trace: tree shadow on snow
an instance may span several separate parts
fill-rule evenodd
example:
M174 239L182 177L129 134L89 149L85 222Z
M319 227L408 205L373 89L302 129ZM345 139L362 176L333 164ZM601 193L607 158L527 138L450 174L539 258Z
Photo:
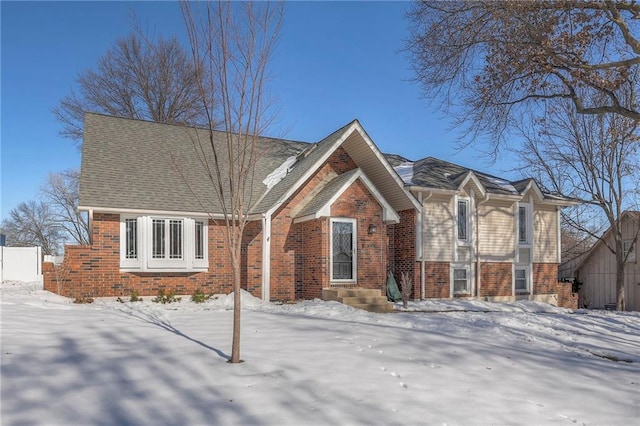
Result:
M216 353L219 357L229 361L232 357L219 349L209 345L186 334L179 330L168 321L162 318L155 313L143 311L135 311L131 310L127 311L121 310L116 311L127 315L128 316L152 325L159 327L176 335L186 339Z

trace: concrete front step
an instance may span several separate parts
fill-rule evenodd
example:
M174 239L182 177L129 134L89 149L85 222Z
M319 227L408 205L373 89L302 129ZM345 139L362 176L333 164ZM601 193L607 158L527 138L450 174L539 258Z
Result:
M387 298L384 296L377 295L379 296L368 296L360 297L356 296L342 297L341 302L348 305L353 306L356 304L387 304Z
M390 303L386 303L384 304L362 304L348 305L355 308L362 309L371 312L380 313L384 313L393 312L395 307Z
M393 305L387 301L386 296L382 295L382 291L373 289L345 288L326 288L322 290L322 300L335 301L357 308L366 310L372 312L393 312Z
M322 291L322 300L329 300L340 301L340 299L347 297L378 297L382 295L381 290L371 289L345 288L323 288Z

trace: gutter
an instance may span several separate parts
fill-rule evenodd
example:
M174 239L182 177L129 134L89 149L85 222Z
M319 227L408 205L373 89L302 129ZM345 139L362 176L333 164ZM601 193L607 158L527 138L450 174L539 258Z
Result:
M433 196L433 192L429 191L428 190L426 198L423 198L423 193L421 192L418 193L418 199L421 205L420 216L420 231L421 239L420 237L421 271L420 280L421 290L420 299L423 300L426 298L426 290L425 275L426 265L424 247L424 237L425 215L424 202L428 200Z
M266 301L270 301L270 248L271 226L271 216L270 211L262 215L263 240L262 243L263 248L262 253L262 291L261 298Z

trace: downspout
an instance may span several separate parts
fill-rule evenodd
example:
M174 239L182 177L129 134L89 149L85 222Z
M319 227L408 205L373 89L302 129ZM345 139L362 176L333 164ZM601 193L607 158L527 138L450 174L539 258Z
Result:
M262 253L263 253L262 260L262 299L266 301L270 301L270 247L271 225L271 215L268 213L263 215L262 221L263 233L263 239L262 244L263 248Z
M486 193L483 200L480 201L476 206L475 212L476 218L476 225L475 230L476 234L475 243L476 247L475 248L476 274L476 292L475 296L478 297L480 296L481 284L481 271L479 237L479 225L480 223L479 208L486 203L489 199L488 193Z
M423 198L422 192L418 192L418 199L421 206L421 210L420 214L421 218L421 226L420 233L422 237L420 238L421 246L421 295L420 297L423 301L426 297L426 287L425 278L426 266L424 244L425 246L424 237L424 230L426 219L424 203L428 200L433 196L433 192L429 191L427 197Z
M89 209L88 214L88 234L89 245L93 245L93 209Z

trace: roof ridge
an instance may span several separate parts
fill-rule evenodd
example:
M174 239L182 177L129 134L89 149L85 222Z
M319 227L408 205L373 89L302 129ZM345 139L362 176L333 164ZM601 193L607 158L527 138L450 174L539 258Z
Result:
M184 128L196 130L209 131L210 129L206 127L189 124L171 123L155 121L148 119L126 117L124 116L118 116L102 113L90 111L87 111L83 114L98 116L110 119L119 120L125 120L156 125ZM288 143L297 143L312 144L312 142L270 136L262 134L255 135L262 139L266 139ZM240 133L227 132L227 131L213 128L213 132L223 134L228 133L240 135Z

